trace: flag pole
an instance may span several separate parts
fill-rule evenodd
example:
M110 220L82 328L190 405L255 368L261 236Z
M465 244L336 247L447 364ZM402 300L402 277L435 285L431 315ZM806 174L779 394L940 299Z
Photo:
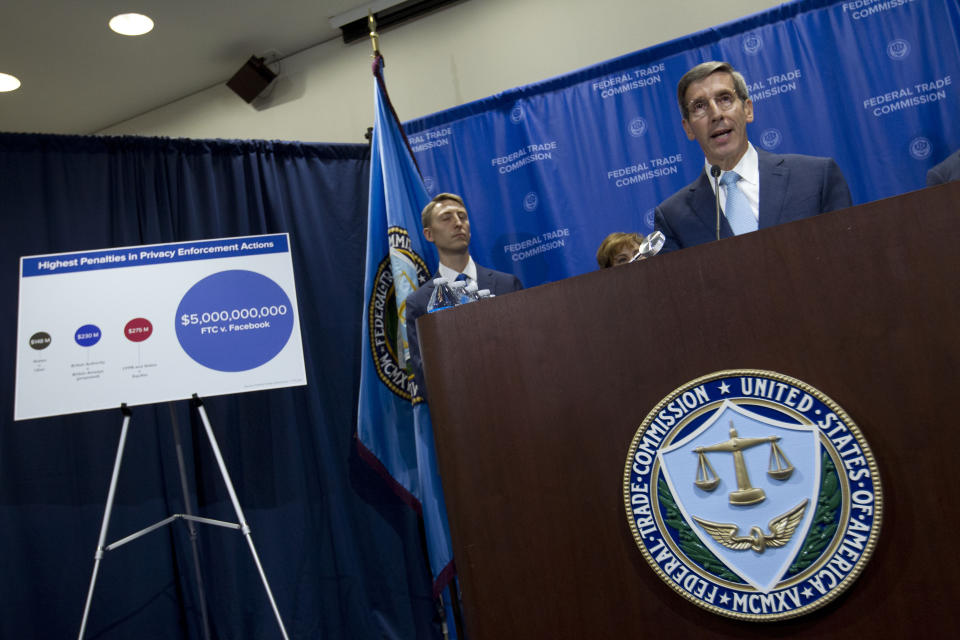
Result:
M369 36L371 40L373 62L372 66L373 74L378 86L378 94L383 103L383 107L388 111L410 160L417 179L422 183L422 176L408 139L400 124L400 120L389 98L382 73L384 62L379 46L379 38L376 20L372 11L368 11ZM456 580L453 576L448 576L446 587L434 592L436 611L444 640L464 640L463 618ZM425 515L421 512L420 534L422 548L427 565L432 574L434 590L442 575L453 566L453 559L449 557L449 562L440 575L434 577L430 559L431 555L430 551L431 543L428 536ZM418 226L420 221L418 211L414 211L414 225ZM449 603L445 603L443 595L445 589L449 595ZM453 619L453 625L448 625L448 606L450 610L450 615ZM414 497L415 503L419 506L420 497ZM449 533L446 532L447 545L449 546ZM371 137L372 144L377 141ZM430 421L427 414L425 420ZM418 423L415 416L414 423ZM429 199L425 192L425 198Z
M376 58L380 57L379 42L379 36L376 30L377 28L377 24L372 11L368 11L368 16L369 36L371 39L371 43L373 52L370 56Z

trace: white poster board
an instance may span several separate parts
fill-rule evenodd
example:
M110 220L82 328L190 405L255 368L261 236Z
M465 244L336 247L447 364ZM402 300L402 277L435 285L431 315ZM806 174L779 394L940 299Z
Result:
M190 398L195 392L202 397L306 384L298 311L288 233L121 248L21 258L14 420L72 413Z

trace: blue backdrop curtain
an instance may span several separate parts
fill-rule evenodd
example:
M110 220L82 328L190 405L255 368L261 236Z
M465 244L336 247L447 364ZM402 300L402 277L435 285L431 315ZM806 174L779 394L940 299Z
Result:
M208 399L206 406L287 629L292 638L426 638L435 636L430 576L423 557L418 519L357 456L353 439L357 401L369 158L367 146L0 134L0 291L8 311L0 317L0 355L6 364L0 391L0 547L3 551L0 638L74 638L79 629L121 423L119 410L18 422L12 422L19 255L243 235L290 232L309 386ZM86 631L89 638L202 638L191 545L182 521L105 554ZM135 407L107 542L184 510L168 405ZM246 543L237 531L201 525L198 543L213 638L271 638L281 637ZM200 515L235 522L236 518L201 426L185 401L172 405L184 442L194 511Z
M654 207L703 172L704 157L696 142L688 140L682 131L675 86L686 71L705 60L727 60L745 75L754 104L755 121L747 128L754 147L777 153L801 153L835 158L847 178L855 205L925 187L925 172L960 146L960 2L956 0L800 0L580 70L404 123L429 193L452 192L463 194L471 215L473 257L482 264L517 274L527 287L596 270L595 251L604 237L613 231L652 231Z
M435 636L431 590L417 518L355 454L353 438L356 419L369 158L364 146L0 135L0 292L7 300L0 354L7 365L0 391L0 546L4 554L0 638L71 637L79 626L120 425L119 411L12 423L18 256L30 254L274 232L291 233L309 387L209 399L207 406L275 595L293 638L419 638ZM429 192L462 192L471 212L473 254L478 262L520 275L527 287L593 270L596 246L610 231L650 230L654 206L703 170L702 152L681 131L674 92L681 74L703 59L728 59L747 76L757 116L749 131L754 145L768 150L834 156L845 172L856 204L922 187L926 170L960 145L960 0L802 0L578 71L410 122L405 126ZM190 545L180 523L106 554L93 604L88 638L200 638ZM183 509L167 406L135 409L109 541ZM267 638L280 636L245 544L237 532L204 526L199 542L214 638ZM211 456L185 403L176 403L197 510L204 515L232 521L233 512Z

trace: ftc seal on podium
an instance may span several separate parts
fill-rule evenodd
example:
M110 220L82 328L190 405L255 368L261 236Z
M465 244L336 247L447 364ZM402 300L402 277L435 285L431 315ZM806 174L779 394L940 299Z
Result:
M768 621L801 616L829 603L851 585L870 558L878 538L882 516L882 492L876 463L865 439L845 411L817 389L785 375L759 370L726 370L696 379L671 393L650 412L632 439L624 470L623 485L626 516L639 550L658 576L680 595L711 612L741 620Z

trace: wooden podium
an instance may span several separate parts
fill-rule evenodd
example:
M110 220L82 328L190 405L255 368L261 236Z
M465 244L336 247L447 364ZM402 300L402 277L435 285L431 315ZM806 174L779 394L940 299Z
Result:
M960 183L952 183L550 284L420 319L420 332L440 469L443 479L469 640L634 638L656 633L669 637L798 637L807 638L952 637L960 627L960 553L957 548L960 517L960 415L957 404L960 363ZM721 369L767 369L798 378L832 397L852 416L870 445L880 467L885 511L878 545L862 576L836 601L805 616L773 623L743 622L715 615L683 600L655 575L632 540L623 505L622 478L629 445L640 423L658 401L688 381Z

